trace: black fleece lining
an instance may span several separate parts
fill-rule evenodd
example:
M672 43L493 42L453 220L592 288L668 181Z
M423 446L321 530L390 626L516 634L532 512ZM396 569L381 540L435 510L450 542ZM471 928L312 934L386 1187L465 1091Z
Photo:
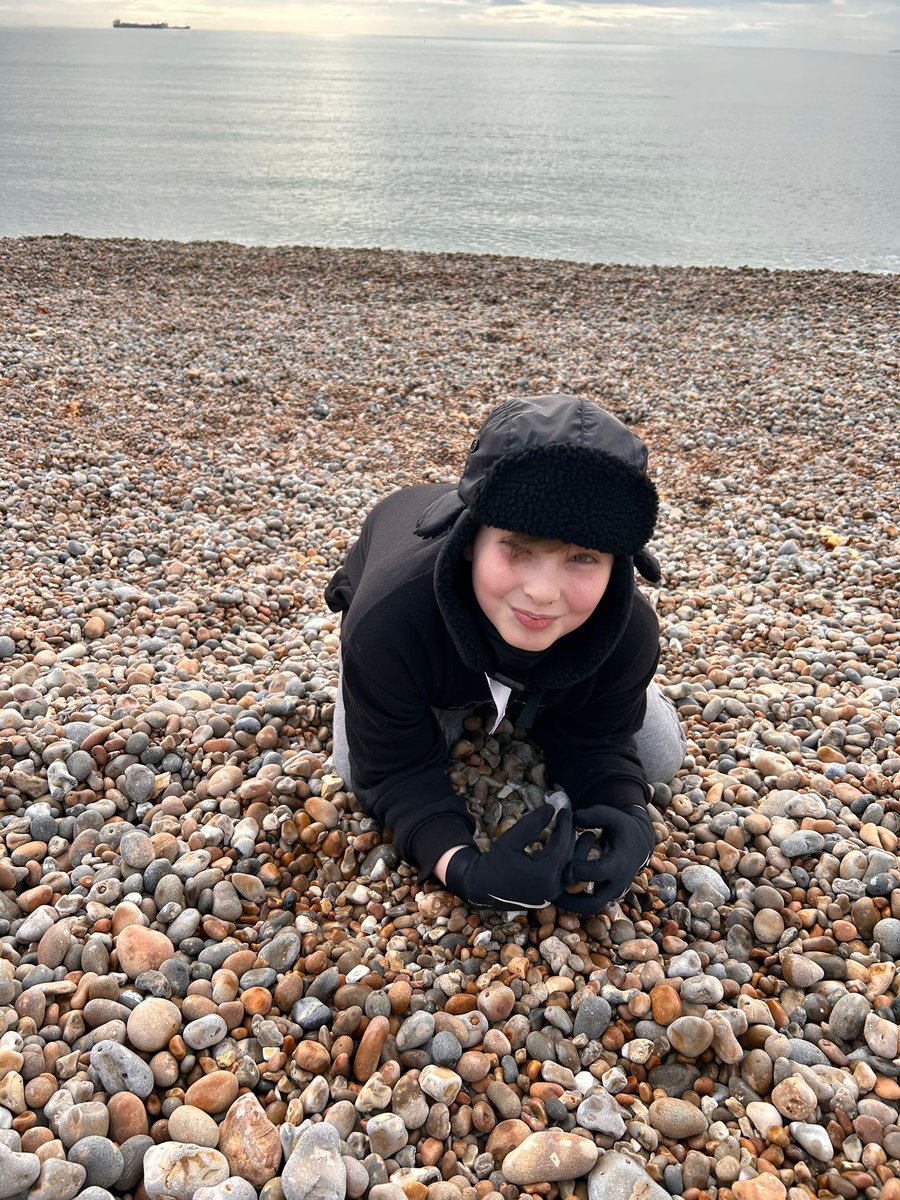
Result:
M491 466L471 498L469 511L478 524L554 539L617 555L635 555L651 537L656 521L658 502L655 488L648 476L620 459L599 450L562 444L532 447L504 456Z

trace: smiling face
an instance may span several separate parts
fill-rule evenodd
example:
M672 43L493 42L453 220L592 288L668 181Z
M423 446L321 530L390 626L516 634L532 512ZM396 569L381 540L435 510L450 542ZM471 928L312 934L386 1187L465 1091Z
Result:
M543 651L560 638L578 628L589 618L606 591L613 566L612 554L560 542L543 540L488 526L481 526L467 555L472 563L472 582L477 602L500 636L511 647L528 651Z

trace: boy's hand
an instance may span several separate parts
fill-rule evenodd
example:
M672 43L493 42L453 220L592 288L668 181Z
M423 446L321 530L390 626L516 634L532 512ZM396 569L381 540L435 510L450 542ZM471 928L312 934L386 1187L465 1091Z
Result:
M625 810L599 804L577 811L577 825L600 831L600 856L592 861L589 854L599 843L594 832L582 833L577 840L571 862L564 876L566 888L576 883L588 882L593 884L592 892L571 893L563 892L555 901L558 907L584 915L598 913L625 893L639 871L645 866L655 847L655 837L647 810L639 805L630 805Z
M446 868L446 884L457 896L476 906L504 909L541 908L553 902L564 885L565 876L572 858L574 839L571 809L563 809L557 815L551 805L546 804L522 818L496 841L487 852L481 853L473 846L462 847L454 853ZM524 850L550 823L556 814L556 825L545 845L533 855L527 855Z

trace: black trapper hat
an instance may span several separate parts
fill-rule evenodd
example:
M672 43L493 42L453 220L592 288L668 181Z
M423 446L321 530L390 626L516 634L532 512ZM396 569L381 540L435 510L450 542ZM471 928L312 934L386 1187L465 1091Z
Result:
M567 542L633 559L635 567L648 581L659 582L659 564L644 548L653 533L658 509L657 491L647 472L647 448L624 424L592 402L563 394L508 399L490 413L470 449L457 491L443 496L423 513L415 530L422 537L434 537L453 527L453 542L471 542L479 525L485 525Z

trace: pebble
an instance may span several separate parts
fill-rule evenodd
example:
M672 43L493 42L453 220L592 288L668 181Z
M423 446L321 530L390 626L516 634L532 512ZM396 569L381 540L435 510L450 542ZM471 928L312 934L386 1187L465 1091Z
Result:
M90 1062L104 1090L111 1094L128 1093L144 1099L150 1095L154 1086L153 1072L146 1062L126 1046L110 1041L101 1041L92 1048Z
M588 1178L588 1200L667 1200L670 1194L663 1188L631 1157L617 1151L608 1151L600 1155Z
M503 1158L501 1169L505 1177L510 1183L522 1185L537 1182L550 1182L566 1179L575 1179L587 1174L594 1167L600 1151L593 1141L554 1129L532 1133Z
M781 1114L794 1121L805 1121L815 1113L818 1103L816 1094L808 1083L797 1077L791 1077L777 1084L772 1091L772 1102Z
M866 997L858 993L846 993L837 1000L830 1013L829 1020L830 1033L845 1042L855 1042L862 1033L867 1019L871 1012L871 1006Z
M877 465L890 454L889 428L856 419L889 393L886 314L897 306L892 276L592 267L376 252L63 239L8 239L0 248L5 307L0 349L8 422L0 542L9 602L0 619L0 1137L15 1185L39 1200L136 1192L144 1165L146 1194L263 1200L315 1195L427 1200L506 1196L499 1168L531 1138L620 1142L589 1168L588 1197L703 1193L730 1188L736 1200L797 1200L813 1186L835 1195L887 1193L900 1165L896 1132L900 934L900 661L895 599L898 536ZM411 872L334 774L328 757L339 631L320 594L371 504L401 484L452 479L483 412L509 390L574 386L582 386L641 427L667 487L653 544L668 584L654 595L663 635L659 680L688 732L688 752L677 778L654 789L655 848L642 883L606 913L581 919L551 905L532 921L473 911ZM538 750L471 717L449 773L486 838L543 799L546 773ZM610 365L584 377L583 328L567 309L535 337L534 297L565 294L597 315L591 361ZM297 324L297 279L321 278L328 305L313 296ZM692 328L691 380L685 380L677 347ZM762 1123L783 1158L759 1158ZM551 1200L573 1183L536 1177ZM120 421L123 407L140 413L140 437ZM310 1156L282 1158L310 1136ZM370 346L382 347L373 388ZM615 389L627 364L628 400Z
M834 1155L834 1148L825 1129L818 1125L794 1120L789 1126L791 1134L795 1141L811 1155L823 1162L830 1162Z
M138 925L128 925L120 932L116 941L116 949L121 969L133 980L145 971L157 969L174 956L176 950L169 938L161 932Z
M816 963L801 954L789 953L781 960L782 972L785 979L791 986L804 990L811 988L824 978L824 970Z
M712 1043L715 1031L708 1021L700 1017L692 1016L681 1016L666 1027L666 1036L673 1048L682 1054L694 1058L702 1054Z
M878 1016L870 1011L864 1022L863 1035L866 1043L873 1054L884 1059L895 1059L898 1054L898 1041L900 1041L900 1027L894 1022Z
M170 1041L182 1028L181 1012L175 1004L168 1000L160 998L148 998L138 1003L127 1018L127 1035L130 1042L137 1050L150 1052L164 1049Z
M448 1105L454 1102L462 1087L462 1079L455 1071L428 1064L420 1074L418 1082L421 1090L435 1101Z
M194 1195L194 1200L257 1200L257 1190L249 1181L235 1175L217 1185L198 1188Z
M86 1172L86 1183L88 1187L110 1188L119 1182L124 1168L124 1158L118 1146L105 1136L87 1136L82 1138L68 1150L68 1160L82 1166Z
M36 1154L15 1152L0 1140L0 1197L11 1197L21 1192L26 1192L34 1182L38 1180L41 1170L41 1162Z
M240 1086L234 1074L220 1070L211 1072L193 1083L187 1090L184 1097L185 1104L193 1105L210 1114L215 1115L226 1112L235 1100Z
M578 1036L582 1034L591 1039L600 1039L608 1028L612 1018L612 1010L609 1002L600 996L587 994L583 998L577 1009L573 1026L573 1035Z
M143 1161L144 1173L144 1187L149 1200L191 1200L198 1188L215 1186L224 1182L230 1175L227 1161L223 1155L214 1149L175 1142L165 1142L148 1149Z
M651 1126L667 1137L678 1140L695 1136L706 1131L709 1122L701 1110L688 1102L675 1098L667 1097L651 1102L648 1115Z
M252 1094L246 1094L238 1097L229 1109L219 1129L218 1149L225 1155L232 1174L248 1180L259 1189L276 1176L282 1155L282 1148L278 1131L268 1118L258 1099Z
M344 1200L346 1193L347 1171L340 1153L340 1140L333 1126L324 1123L310 1126L300 1134L282 1172L281 1181L285 1200L307 1200L313 1196L318 1200Z
M66 1161L55 1158L47 1158L41 1166L39 1179L28 1192L29 1200L73 1200L77 1196L83 1194L87 1171L80 1163Z
M372 1116L367 1123L366 1134L369 1140L372 1151L384 1158L390 1158L408 1142L407 1128L402 1118L394 1113L379 1113Z
M900 919L888 917L877 921L872 931L872 940L879 943L883 953L891 959L900 959Z
M694 893L704 886L712 889L723 902L731 899L731 890L720 874L711 867L698 865L692 865L684 868L681 874L681 881L686 890L690 893Z
M623 1136L626 1129L621 1107L614 1098L603 1091L596 1091L580 1103L576 1111L576 1119L579 1126L604 1135L619 1138Z
M168 1119L168 1132L172 1141L210 1148L218 1148L220 1134L219 1126L212 1117L193 1105L184 1104L175 1109Z
M736 1181L731 1187L737 1200L786 1200L787 1190L783 1182L774 1175L767 1173L761 1173L751 1179Z

